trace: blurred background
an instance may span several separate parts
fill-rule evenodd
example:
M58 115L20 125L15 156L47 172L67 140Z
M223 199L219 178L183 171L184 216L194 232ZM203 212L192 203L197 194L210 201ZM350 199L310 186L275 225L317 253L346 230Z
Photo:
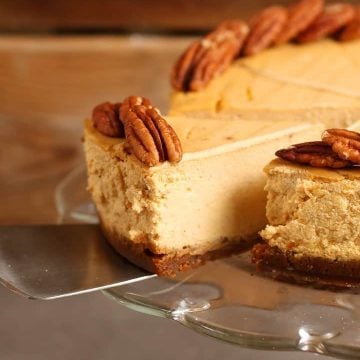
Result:
M50 2L45 0L1 0L0 5L0 30L17 33L25 31L69 33L76 32L105 32L124 31L129 32L136 31L155 32L188 33L208 30L222 20L232 18L239 18L247 19L259 8L275 2L271 0L253 0L249 1L239 0L184 0L180 1L148 0L78 0L68 1L54 0ZM280 0L275 3L287 4L290 1Z
M171 1L149 0L74 0L70 1L52 0L0 0L0 7L0 200L0 225L40 223L55 223L58 219L54 194L57 186L72 169L82 167L83 159L81 145L82 123L95 105L106 100L117 101L128 95L148 96L165 114L170 93L169 76L172 64L193 38L209 30L221 20L240 17L247 20L254 12L274 1L196 0ZM40 302L23 299L0 287L0 360L37 359L156 359L260 359L312 359L313 355L247 350L199 335L174 323L133 312L109 300L99 293L49 302Z

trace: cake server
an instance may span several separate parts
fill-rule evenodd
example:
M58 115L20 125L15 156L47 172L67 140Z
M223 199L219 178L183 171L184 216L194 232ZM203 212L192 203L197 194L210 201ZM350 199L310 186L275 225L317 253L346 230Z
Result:
M19 294L32 299L48 300L95 291L131 283L151 278L155 276L133 265L120 256L109 246L101 233L99 226L94 224L48 225L0 226L0 282L9 289Z

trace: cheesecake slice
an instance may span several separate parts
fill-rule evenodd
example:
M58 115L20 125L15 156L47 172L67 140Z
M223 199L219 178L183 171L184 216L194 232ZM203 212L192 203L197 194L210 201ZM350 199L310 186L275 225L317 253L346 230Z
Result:
M265 168L268 179L266 184L267 198L266 212L269 225L260 234L265 243L256 245L253 249L253 261L259 265L282 269L291 269L320 276L360 277L360 167L344 164L345 168L338 169L330 168L317 168L307 165L296 164L282 159L277 159L270 162ZM344 160L348 157L345 153Z
M235 118L225 120L219 119L200 119L189 117L165 117L167 123L171 125L181 142L183 151L182 161L175 163L165 161L149 167L128 151L127 141L121 138L105 136L96 129L90 119L85 122L84 144L88 174L88 188L96 206L104 234L113 247L132 262L152 272L167 276L200 264L207 260L229 255L240 251L257 238L257 232L266 225L265 210L266 197L264 191L265 177L261 169L271 159L273 151L280 146L286 146L294 141L313 138L321 133L322 124L300 124L288 121L269 122L259 121L246 122Z
M300 122L317 120L323 122L328 127L346 127L360 118L360 50L360 41L340 42L329 39L307 44L287 44L266 50L254 56L241 58L233 62L225 72L212 80L205 88L195 92L174 91L171 98L170 114L174 115L185 114L195 114L203 116L215 115L219 113L223 116L227 114L236 114L245 120L258 120L269 121L289 119Z

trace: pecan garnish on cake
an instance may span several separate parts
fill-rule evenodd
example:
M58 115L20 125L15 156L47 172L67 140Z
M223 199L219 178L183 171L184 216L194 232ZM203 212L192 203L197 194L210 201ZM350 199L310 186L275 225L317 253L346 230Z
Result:
M345 3L334 3L326 6L322 14L303 32L297 38L300 43L304 43L318 40L327 36L335 33L345 26L349 24L353 20L355 16L355 9L352 5Z
M196 91L203 88L217 75L222 73L239 54L245 39L248 33L248 27L245 22L238 20L230 20L222 23L213 31L211 32L202 39L195 41L181 56L176 63L172 72L171 81L174 88L181 91Z
M182 157L182 150L180 141L172 127L163 119L157 109L147 107L143 105L136 105L127 112L123 119L124 123L126 140L129 145L132 152L141 162L148 166L154 166L164 161L179 162Z
M279 150L274 154L281 158L295 163L306 164L315 167L341 168L348 167L352 167L360 164L360 133L359 133L345 129L328 129L323 132L321 141L307 142L293 145L286 149Z
M360 134L356 132L344 129L327 129L322 135L322 141L332 147L332 150L337 153L340 158L353 163L360 165Z
M285 26L288 16L286 8L279 6L272 6L267 8L261 12L251 20L250 25L250 31L243 51L245 56L253 55L271 46L276 40Z
M179 162L182 157L182 150L181 143L175 131L161 115L159 110L152 105L149 99L143 97L129 96L121 103L113 104L109 102L103 103L95 107L92 114L92 121L94 128L104 135L112 137L125 138L126 142L125 148L136 157L141 162L147 166L156 166L161 162L168 161L174 163Z
M94 127L102 134L111 137L124 137L124 128L122 123L119 117L119 112L121 105L120 103L113 104L109 102L105 102L96 106L93 110L92 115L92 119Z
M125 98L121 105L120 112L120 119L124 119L126 114L128 111L136 106L141 105L146 107L147 108L152 107L151 101L147 98L138 96L127 96L129 97Z
M356 6L356 13L354 19L344 28L339 37L340 42L341 41L350 41L358 39L360 39L360 6Z
M275 155L283 159L296 163L307 164L313 167L318 167L341 168L347 167L351 165L351 162L340 158L337 153L332 150L331 146L321 141L315 141L313 142L307 142L293 145L286 149L282 149L277 151Z
M284 27L276 41L277 45L283 44L294 39L298 34L308 28L322 12L324 7L324 0L301 0L290 5L288 9L288 19Z

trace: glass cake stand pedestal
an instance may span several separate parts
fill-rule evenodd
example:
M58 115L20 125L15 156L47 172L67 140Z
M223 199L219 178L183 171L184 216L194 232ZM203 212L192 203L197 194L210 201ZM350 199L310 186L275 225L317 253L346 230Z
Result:
M360 296L356 288L336 290L322 289L314 287L297 285L275 280L267 274L257 272L251 263L249 253L246 252L238 256L209 263L193 271L181 274L174 279L156 277L136 283L107 290L103 293L128 308L148 314L172 319L195 331L229 342L256 349L281 350L299 350L347 359L360 359ZM57 187L55 196L59 217L59 223L82 222L97 223L97 218L95 208L86 190L86 167L80 166L72 171Z

